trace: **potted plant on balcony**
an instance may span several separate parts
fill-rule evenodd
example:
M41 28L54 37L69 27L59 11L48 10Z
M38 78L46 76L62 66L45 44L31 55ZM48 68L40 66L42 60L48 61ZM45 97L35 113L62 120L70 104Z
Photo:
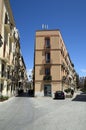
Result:
M52 79L51 75L45 75L43 79L44 81L48 81L52 80Z

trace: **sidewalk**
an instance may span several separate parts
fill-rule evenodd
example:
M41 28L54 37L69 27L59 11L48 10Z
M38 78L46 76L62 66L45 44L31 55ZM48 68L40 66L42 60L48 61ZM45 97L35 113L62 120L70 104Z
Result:
M83 92L79 91L75 91L77 92L74 92L74 94L72 98L73 99L78 95L79 95Z
M0 104L3 104L9 102L16 97L14 96L13 96L8 99L4 101L0 102Z

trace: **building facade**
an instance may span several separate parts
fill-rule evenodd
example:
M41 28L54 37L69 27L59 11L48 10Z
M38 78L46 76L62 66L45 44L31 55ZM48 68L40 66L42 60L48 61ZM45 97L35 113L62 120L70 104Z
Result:
M80 77L79 80L79 88L83 88L86 87L86 77Z
M25 65L21 52L20 44L20 40L18 30L16 27L14 19L12 14L12 10L11 9L9 0L0 0L0 95L6 95L10 96L15 95L20 86L24 86L22 85L26 83L24 82L27 80L26 69ZM21 85L19 84L23 84Z
M40 96L53 96L55 91L60 90L64 91L67 88L71 88L71 87L75 88L76 84L76 73L74 67L74 65L71 60L65 45L60 32L59 30L43 30L39 31L36 31L35 49L34 60L34 86L35 96L39 95Z

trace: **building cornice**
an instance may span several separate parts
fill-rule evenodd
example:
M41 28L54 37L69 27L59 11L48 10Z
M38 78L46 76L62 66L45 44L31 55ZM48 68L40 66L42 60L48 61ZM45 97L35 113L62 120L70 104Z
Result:
M15 23L14 18L12 12L11 6L10 5L10 1L8 0L4 0L5 6L7 10L11 21L14 26L15 26Z

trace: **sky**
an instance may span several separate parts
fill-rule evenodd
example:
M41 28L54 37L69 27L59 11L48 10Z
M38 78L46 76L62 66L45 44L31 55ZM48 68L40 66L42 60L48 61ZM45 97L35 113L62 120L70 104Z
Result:
M48 29L59 29L62 35L62 37L66 46L67 50L68 51L72 61L74 63L74 67L79 76L86 76L86 0L10 0L10 2L13 14L17 29L19 30L20 38L20 42L22 54L23 55L27 70L28 71L29 71L33 68L34 56L34 50L35 38L35 34L36 30L42 30L42 24L46 24L48 25Z

